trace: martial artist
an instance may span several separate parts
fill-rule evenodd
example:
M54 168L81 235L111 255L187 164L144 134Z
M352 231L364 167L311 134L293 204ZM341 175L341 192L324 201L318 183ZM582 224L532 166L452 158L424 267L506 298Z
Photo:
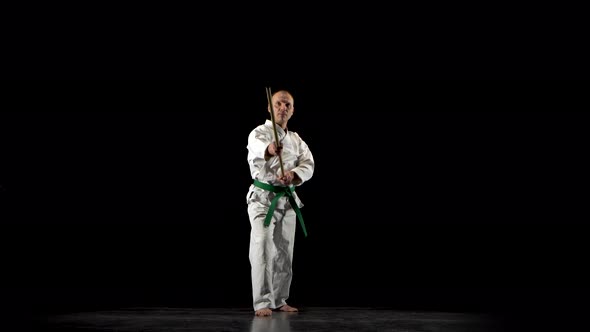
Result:
M268 90L269 105L268 110L272 119L258 126L249 134L247 147L248 153L247 157L253 182L247 194L248 211L251 227L249 257L251 265L251 273L253 304L256 316L270 316L273 310L292 312L299 310L287 304L292 277L293 252L296 229L296 219L298 219L305 235L307 235L300 210L303 205L294 188L301 185L312 177L314 169L314 159L309 147L296 132L288 130L287 124L294 112L294 98L288 91L281 90L271 95Z

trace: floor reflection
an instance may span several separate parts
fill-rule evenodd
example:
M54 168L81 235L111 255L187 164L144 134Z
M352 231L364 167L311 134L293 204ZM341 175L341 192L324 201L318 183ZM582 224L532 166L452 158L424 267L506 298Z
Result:
M256 332L313 332L326 331L349 332L389 331L396 332L501 332L505 332L503 321L492 315L470 313L403 311L371 308L317 307L309 307L299 312L292 313L276 311L267 317L255 317L252 308L133 308L99 311L75 312L67 314L50 315L37 318L40 327L33 331L70 332L104 332L108 331L127 332L147 331L156 332L164 331L219 332L241 332L245 331Z
M290 318L295 316L299 313L295 312L287 313L289 312L273 312L271 316L264 317L260 317L254 316L251 323L250 332L291 332L290 322Z

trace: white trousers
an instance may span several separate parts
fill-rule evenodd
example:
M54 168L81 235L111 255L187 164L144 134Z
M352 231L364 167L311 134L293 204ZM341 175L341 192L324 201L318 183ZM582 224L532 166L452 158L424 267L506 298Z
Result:
M259 202L250 202L248 206L248 212L251 225L251 231L249 257L251 265L251 273L254 311L264 308L275 309L285 305L288 298L292 277L292 267L293 253L296 225L296 215L293 209L275 209L270 225L265 228L263 224L269 208Z

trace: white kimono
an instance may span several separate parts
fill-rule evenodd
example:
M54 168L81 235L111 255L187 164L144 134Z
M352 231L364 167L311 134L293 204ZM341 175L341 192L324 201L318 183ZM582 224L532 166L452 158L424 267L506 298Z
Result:
M249 217L251 225L251 232L249 256L252 269L252 285L254 310L265 308L276 309L285 304L289 296L289 292L292 276L292 268L293 250L296 226L296 215L286 195L278 200L269 228L263 225L272 200L276 194L257 187L252 184L248 190L247 199ZM272 122L268 119L264 124L257 127L250 134L248 140L248 161L252 178L274 186L283 186L278 180L281 171L279 159L276 155L266 161L264 157L267 146L275 140ZM312 154L307 145L297 133L283 130L280 126L276 126L277 132L283 149L281 155L284 171L294 171L302 181L297 186L306 182L312 177L314 169L314 160ZM295 191L293 195L300 209L303 205Z

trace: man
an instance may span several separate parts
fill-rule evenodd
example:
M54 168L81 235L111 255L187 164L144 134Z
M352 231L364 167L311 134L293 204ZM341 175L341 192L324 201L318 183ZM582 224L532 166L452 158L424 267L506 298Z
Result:
M303 205L294 190L295 186L299 186L311 178L314 170L314 159L308 146L297 133L288 130L287 124L294 112L294 98L288 91L281 90L273 94L268 109L269 113L273 111L275 126L270 119L252 130L248 138L248 161L254 182L250 187L247 195L248 211L251 227L249 258L251 265L253 304L256 316L270 316L273 310L295 312L299 310L287 304L292 277L292 266L294 242L297 218L306 232L301 214L299 210ZM275 143L275 128L280 144Z

